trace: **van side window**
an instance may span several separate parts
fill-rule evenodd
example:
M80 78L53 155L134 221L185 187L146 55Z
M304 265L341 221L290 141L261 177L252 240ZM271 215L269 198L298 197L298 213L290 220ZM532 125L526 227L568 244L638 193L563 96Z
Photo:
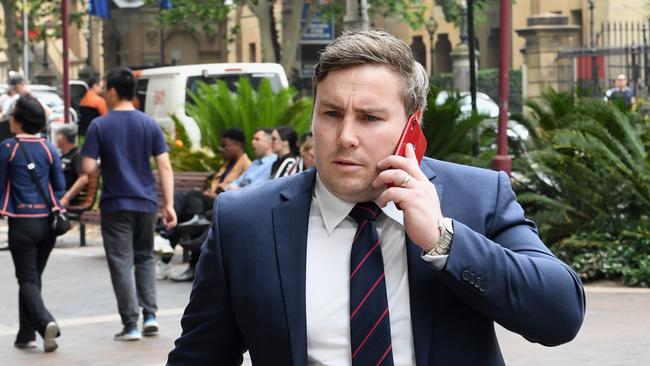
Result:
M135 107L144 113L147 94L148 79L138 79L137 81L136 94L136 100Z
M253 89L257 89L262 79L268 78L270 80L272 89L277 92L278 90L282 89L281 81L278 75L273 73L231 73L233 74L210 75L206 78L199 76L188 77L186 87L188 91L197 92L199 83L203 82L209 85L216 84L217 80L221 80L225 82L231 92L236 91L237 85L241 77L248 78ZM186 103L193 103L190 93L186 93Z

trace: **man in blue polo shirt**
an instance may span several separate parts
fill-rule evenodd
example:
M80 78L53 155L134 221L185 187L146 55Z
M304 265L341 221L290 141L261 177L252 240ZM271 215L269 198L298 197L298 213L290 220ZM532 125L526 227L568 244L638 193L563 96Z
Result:
M277 155L273 153L272 144L272 129L260 129L256 131L252 140L252 144L256 158L245 172L237 179L230 184L226 189L239 189L249 186L253 186L261 184L271 179L271 172L273 163L277 160Z
M149 160L154 157L159 171L165 202L162 212L164 222L169 229L176 225L176 214L173 208L173 174L162 131L155 121L135 108L131 101L135 95L136 79L129 69L114 69L106 75L107 102L111 110L110 114L95 119L89 126L82 151L83 159L82 164L84 173L89 174L98 168L97 158L101 160L103 188L100 204L102 236L114 291L124 329L113 338L119 341L140 340L142 335L154 335L159 331L156 317L155 266L153 252L153 239L157 208L156 183ZM143 328L142 333L136 328L141 306L143 314ZM133 274L135 264L135 280Z

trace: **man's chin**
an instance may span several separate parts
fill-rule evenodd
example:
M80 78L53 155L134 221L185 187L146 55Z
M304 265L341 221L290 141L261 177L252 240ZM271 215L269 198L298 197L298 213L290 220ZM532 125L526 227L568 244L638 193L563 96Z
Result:
M380 192L374 188L372 186L371 182L361 181L341 178L330 181L323 180L323 182L331 193L343 200L347 202L354 202L352 203L371 201L378 197Z

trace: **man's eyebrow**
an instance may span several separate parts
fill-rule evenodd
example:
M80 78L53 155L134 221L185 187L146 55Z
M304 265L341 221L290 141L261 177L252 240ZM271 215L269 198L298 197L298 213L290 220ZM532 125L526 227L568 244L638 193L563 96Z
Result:
M389 111L385 108L381 107L368 107L364 108L355 108L355 112L359 113L368 114L387 114L388 112ZM333 102L328 101L324 101L319 104L323 107L336 110L340 110L344 108Z

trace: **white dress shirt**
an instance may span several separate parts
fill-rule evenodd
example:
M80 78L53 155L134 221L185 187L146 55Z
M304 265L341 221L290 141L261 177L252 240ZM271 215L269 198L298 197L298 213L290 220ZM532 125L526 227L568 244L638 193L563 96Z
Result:
M348 215L355 204L343 201L328 191L317 175L309 217L306 266L306 309L308 365L351 365L350 327L349 320L349 285L351 246L358 225ZM394 365L415 365L415 360L411 320L406 246L402 212L391 202L383 210L384 214L377 219L376 224L381 243L389 311ZM434 256L424 255L423 259L439 268L444 266L447 256Z

